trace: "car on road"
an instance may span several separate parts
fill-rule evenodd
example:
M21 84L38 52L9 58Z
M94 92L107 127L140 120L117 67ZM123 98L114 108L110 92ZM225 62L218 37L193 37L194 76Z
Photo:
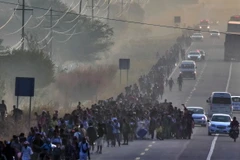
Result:
M195 33L191 36L190 37L194 42L201 41L203 41L204 35L203 37L202 33L198 32L196 33Z
M219 25L219 21L217 20L211 20L210 23L212 25Z
M240 111L240 96L231 96L232 100L233 111Z
M201 49L196 50L199 51L201 55L203 61L204 59L205 61L206 56L206 52L203 50Z
M207 117L203 108L202 107L198 107L192 106L191 107L187 107L188 111L192 112L192 117L194 120L195 126L196 124L198 125L205 126L206 128L207 124Z
M213 114L211 120L208 120L209 124L208 129L208 134L209 136L213 134L229 134L230 128L231 130L230 124L232 120L231 116L227 114Z
M210 33L210 37L213 38L220 38L220 32L217 30L211 30Z
M189 60L185 60L183 61L182 61L179 67L180 73L181 74L183 78L193 78L194 80L196 79L197 71L197 67L195 61Z
M200 52L201 51L196 50L194 51L192 51L188 52L187 57L188 60L199 61L203 60L202 59L202 56Z

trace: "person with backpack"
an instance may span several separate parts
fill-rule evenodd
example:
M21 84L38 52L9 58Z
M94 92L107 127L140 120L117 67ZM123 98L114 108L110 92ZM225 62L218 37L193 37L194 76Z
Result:
M80 160L88 160L86 159L90 160L90 151L89 153L90 146L85 137L83 137L81 142L79 144L79 156Z
M78 142L81 142L83 136L79 130L78 128L75 128L74 138L75 136L78 140Z
M97 137L97 132L95 128L95 126L94 128L92 121L91 123L90 121L89 126L87 130L87 134L89 141L90 144L92 149L92 152L94 152L94 147L95 149L94 142L96 141Z
M105 133L103 126L101 123L98 123L98 127L97 131L98 137L96 141L97 143L97 149L96 153L102 154L100 153L102 153L103 141L103 137Z

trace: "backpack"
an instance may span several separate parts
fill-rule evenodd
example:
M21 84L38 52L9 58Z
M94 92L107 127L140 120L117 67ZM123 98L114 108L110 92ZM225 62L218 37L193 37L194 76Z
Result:
M83 153L87 153L88 149L88 143L86 143L86 145L87 149L85 151L83 148L83 143L81 143L81 147L80 150L81 148Z

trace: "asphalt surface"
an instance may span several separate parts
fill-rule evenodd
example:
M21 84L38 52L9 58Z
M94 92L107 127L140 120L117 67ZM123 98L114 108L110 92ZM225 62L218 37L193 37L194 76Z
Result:
M195 127L192 138L191 140L166 140L162 141L154 140L142 140L131 142L128 146L124 146L113 148L104 148L102 155L93 155L91 159L102 160L228 160L240 160L240 140L235 142L226 135L216 135L208 136L207 127ZM196 49L203 49L207 54L206 61L201 62L197 62L197 80L184 80L183 88L182 92L178 91L178 85L174 86L171 93L167 87L162 102L165 98L172 102L174 106L181 107L182 102L189 106L203 106L207 112L206 100L210 95L212 91L227 91L234 95L239 95L240 87L240 63L236 62L223 62L224 43L224 39L210 39L206 34L203 42L193 43L188 51ZM179 74L178 66L172 76L175 82ZM240 114L238 113L233 114L240 120Z

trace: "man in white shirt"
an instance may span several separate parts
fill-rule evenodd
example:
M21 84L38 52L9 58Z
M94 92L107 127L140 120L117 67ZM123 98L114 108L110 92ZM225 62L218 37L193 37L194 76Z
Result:
M24 160L31 160L31 156L33 153L33 152L30 146L29 145L28 141L25 141L24 144L23 148L22 146L22 150L21 159Z

